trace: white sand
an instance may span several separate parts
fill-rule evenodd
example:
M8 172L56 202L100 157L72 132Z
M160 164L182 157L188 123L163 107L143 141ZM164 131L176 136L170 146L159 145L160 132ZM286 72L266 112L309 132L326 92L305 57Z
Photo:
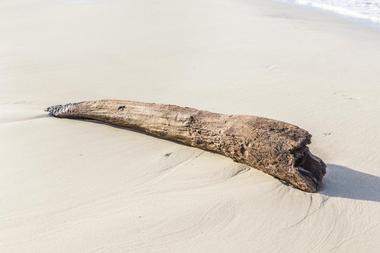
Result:
M285 252L380 252L380 32L324 12L260 0L168 0L164 1L100 0L1 0L0 8L0 252ZM317 194L308 194L283 185L278 180L218 155L125 130L94 123L50 118L42 111L48 105L102 98L114 98L184 105L218 112L260 115L287 121L308 129L314 135L311 149L329 164L322 191Z

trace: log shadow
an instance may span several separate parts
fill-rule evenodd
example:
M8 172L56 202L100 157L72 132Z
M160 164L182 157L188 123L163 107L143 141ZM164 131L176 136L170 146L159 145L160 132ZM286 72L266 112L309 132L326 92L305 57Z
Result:
M380 202L380 177L361 172L339 165L331 164L327 164L327 173L324 178L322 186L320 190L320 194L325 195L331 197L336 197L359 200L365 200L369 201Z

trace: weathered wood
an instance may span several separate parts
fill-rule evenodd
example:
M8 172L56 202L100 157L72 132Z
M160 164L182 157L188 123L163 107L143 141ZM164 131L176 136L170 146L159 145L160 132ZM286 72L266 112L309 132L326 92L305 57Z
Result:
M307 131L293 125L283 122L254 116L238 115L228 115L209 112L186 107L119 100L100 100L52 106L46 109L50 115L61 118L88 119L96 120L118 126L134 129L155 136L218 153L229 157L238 162L246 164L273 176L299 189L309 192L316 192L325 173L325 165L322 160L311 154L307 146L310 142L311 136Z

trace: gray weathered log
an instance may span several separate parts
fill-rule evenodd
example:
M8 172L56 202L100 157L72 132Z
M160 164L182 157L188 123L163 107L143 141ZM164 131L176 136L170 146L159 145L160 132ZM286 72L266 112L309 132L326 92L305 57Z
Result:
M273 176L301 190L309 192L316 192L326 171L324 161L311 154L307 146L311 141L311 136L307 131L288 123L260 117L241 115L228 115L209 112L186 107L119 100L100 100L52 106L46 109L50 115L61 118L90 119L136 130L155 136L218 153L231 158L235 161L246 164Z

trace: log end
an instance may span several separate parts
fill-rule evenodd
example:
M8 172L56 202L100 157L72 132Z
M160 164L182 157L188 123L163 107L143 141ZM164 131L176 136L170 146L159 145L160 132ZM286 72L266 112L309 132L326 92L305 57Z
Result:
M51 106L45 109L45 111L49 113L50 116L59 117L66 117L72 113L75 107L78 103L68 103L70 104L61 105L57 105Z
M294 165L296 173L295 172L296 177L292 183L295 187L307 192L317 192L322 182L322 178L326 173L326 164L319 158L311 153L307 147L302 151L302 155L298 157Z

